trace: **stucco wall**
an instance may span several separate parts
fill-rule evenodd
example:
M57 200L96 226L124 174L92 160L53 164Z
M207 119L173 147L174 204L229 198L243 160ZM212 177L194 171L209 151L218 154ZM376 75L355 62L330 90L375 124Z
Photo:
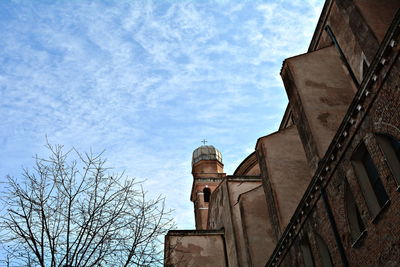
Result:
M362 81L362 53L370 64L379 46L379 41L371 30L367 25L359 9L355 7L354 2L346 0L333 1L331 7L327 15L326 25L330 26L334 35L348 62L359 83ZM320 30L322 33L315 51L328 46L333 43L332 40L324 29L322 26Z
M247 250L246 244L244 239L242 219L240 212L239 197L241 194L249 191L261 185L262 184L261 179L258 181L247 181L243 178L235 179L237 177L229 177L228 180L228 186L232 216L233 228L234 232L234 236L236 243L237 252L239 260L239 266L246 266L250 260Z
M262 175L265 192L267 198L268 208L271 212L271 216L277 216L277 222L274 222L275 226L280 228L275 231L279 234L287 225L304 192L310 181L311 175L304 152L296 127L294 126L283 129L275 133L259 139L257 146L257 150L260 155L261 160L260 164L264 164L265 168Z
M238 166L233 175L240 176L259 176L261 172L260 173L260 168L258 162L257 156L255 152L255 151L252 153L242 161L242 163Z
M244 174L244 175L253 176L259 176L261 174L260 169L258 164L255 164L255 165L248 169Z
M212 195L209 207L209 214L208 229L224 229L225 235L226 247L229 266L238 266L236 245L234 237L234 232L231 211L230 202L227 183L227 179L224 180L216 189Z
M291 104L293 108L293 116L299 131L311 167L316 168L319 159L323 157L329 145L341 122L354 95L353 85L349 77L344 71L344 67L334 46L331 46L317 51L290 58L285 61L283 75L286 90Z
M188 267L186 266L195 267L223 267L227 266L226 257L224 246L223 234L204 231L170 231L165 239L165 266L170 267Z
M387 30L394 17L396 11L400 6L400 1L396 0L378 0L380 1L372 0L355 0L354 2L356 6L360 11L366 23L374 33L380 43L382 41Z
M275 236L274 235L271 221L267 213L267 205L264 190L262 186L258 186L252 190L244 193L240 195L239 202L243 232L245 241L249 256L249 261L253 267L264 267L276 244Z
M393 18L396 11L400 6L400 1L396 0L357 0L353 1L349 0L333 0L327 15L326 25L330 26L340 46L344 53L346 58L359 82L362 82L362 53L370 64ZM332 41L321 26L322 33L315 50L318 50L329 45Z

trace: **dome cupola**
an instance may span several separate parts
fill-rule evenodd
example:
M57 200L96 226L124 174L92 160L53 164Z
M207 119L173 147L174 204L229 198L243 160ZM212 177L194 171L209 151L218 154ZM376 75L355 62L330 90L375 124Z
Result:
M216 160L220 162L222 165L222 155L220 151L213 146L209 145L203 145L194 150L192 158L192 166L202 160Z

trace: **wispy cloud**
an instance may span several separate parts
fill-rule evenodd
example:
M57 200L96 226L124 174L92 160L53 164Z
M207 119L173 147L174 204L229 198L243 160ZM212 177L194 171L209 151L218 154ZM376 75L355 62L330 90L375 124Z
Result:
M0 99L1 129L0 142L2 150L0 173L1 180L7 173L18 175L21 164L29 164L33 153L43 153L44 135L48 135L50 142L60 143L86 150L92 148L98 151L105 149L111 165L126 170L127 175L147 180L148 191L153 195L166 194L168 207L174 208L179 227L187 228L193 224L192 207L189 198L192 180L190 172L191 153L204 137L224 153L225 169L231 174L239 162L249 154L258 137L276 129L286 104L286 98L279 76L279 69L284 58L306 51L322 5L322 1L285 1L248 1L240 3L235 1L75 1L48 2L6 1L0 2Z

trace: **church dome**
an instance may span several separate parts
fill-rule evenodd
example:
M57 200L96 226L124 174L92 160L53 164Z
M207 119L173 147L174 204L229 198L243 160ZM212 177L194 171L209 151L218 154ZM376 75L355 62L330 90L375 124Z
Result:
M202 160L216 160L222 163L222 156L221 152L214 147L215 146L203 145L194 150L192 158L192 165L193 165Z

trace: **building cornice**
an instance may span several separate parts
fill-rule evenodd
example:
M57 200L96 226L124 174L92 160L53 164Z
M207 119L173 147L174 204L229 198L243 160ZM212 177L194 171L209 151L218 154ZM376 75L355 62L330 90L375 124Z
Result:
M227 181L231 181L248 182L262 182L261 176L241 176L229 175L225 178L227 178Z
M219 229L221 230L172 230L168 231L167 236L200 236L219 235L224 235L224 229Z

